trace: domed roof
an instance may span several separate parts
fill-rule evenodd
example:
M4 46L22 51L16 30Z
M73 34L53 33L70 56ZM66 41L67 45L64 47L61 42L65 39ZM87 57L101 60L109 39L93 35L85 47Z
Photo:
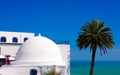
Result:
M29 39L24 43L23 44L20 48L18 52L16 57L16 61L13 62L13 65L22 65L26 66L28 65L45 66L56 65L60 66L64 66L65 64L62 59L62 54L61 56L60 48L51 40L45 37L41 36L37 36Z

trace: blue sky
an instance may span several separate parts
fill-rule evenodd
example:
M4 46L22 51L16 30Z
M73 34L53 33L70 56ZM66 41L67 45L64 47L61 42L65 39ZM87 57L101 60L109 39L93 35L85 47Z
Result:
M89 49L81 51L76 47L76 40L78 35L76 34L81 31L79 30L82 24L83 25L87 22L89 22L93 20L93 19L97 19L101 21L105 21L106 25L111 27L111 31L113 32L114 36L115 45L114 46L112 49L108 50L108 52L106 55L100 56L99 52L97 53L96 60L118 61L120 61L120 18L120 1L118 0L0 0L0 31L8 31L27 32L33 32L37 35L39 33L40 33L44 36L45 36L54 40L68 40L70 41L71 49L71 60L90 60L91 58L90 52Z

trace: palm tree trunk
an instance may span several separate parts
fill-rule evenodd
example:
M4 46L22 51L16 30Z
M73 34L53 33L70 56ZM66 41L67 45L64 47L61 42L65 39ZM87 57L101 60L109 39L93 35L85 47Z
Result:
M95 58L96 50L94 50L92 51L92 55L91 66L90 71L90 75L94 75L94 64L95 60L94 62Z

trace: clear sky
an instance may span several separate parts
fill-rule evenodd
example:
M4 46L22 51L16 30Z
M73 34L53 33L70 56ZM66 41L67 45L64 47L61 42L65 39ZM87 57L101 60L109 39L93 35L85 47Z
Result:
M52 39L53 40L68 40L70 41L71 49L71 60L90 60L91 58L90 52L89 49L86 49L86 51L79 51L79 50L76 46L76 41L78 34L76 33L80 32L80 27L86 23L92 21L93 19L97 19L101 21L105 21L106 25L111 27L111 31L113 32L114 36L115 45L114 46L112 49L108 50L108 52L106 55L100 56L99 51L97 54L96 60L119 61L120 61L120 17L120 0L0 0L0 31L8 31L27 32L34 32L37 36L40 32L42 35Z

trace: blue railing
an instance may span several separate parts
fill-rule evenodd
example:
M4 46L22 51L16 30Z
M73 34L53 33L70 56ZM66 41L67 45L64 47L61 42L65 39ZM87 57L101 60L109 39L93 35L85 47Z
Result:
M57 44L69 44L71 43L67 40L63 40L65 41L61 40L52 40Z

